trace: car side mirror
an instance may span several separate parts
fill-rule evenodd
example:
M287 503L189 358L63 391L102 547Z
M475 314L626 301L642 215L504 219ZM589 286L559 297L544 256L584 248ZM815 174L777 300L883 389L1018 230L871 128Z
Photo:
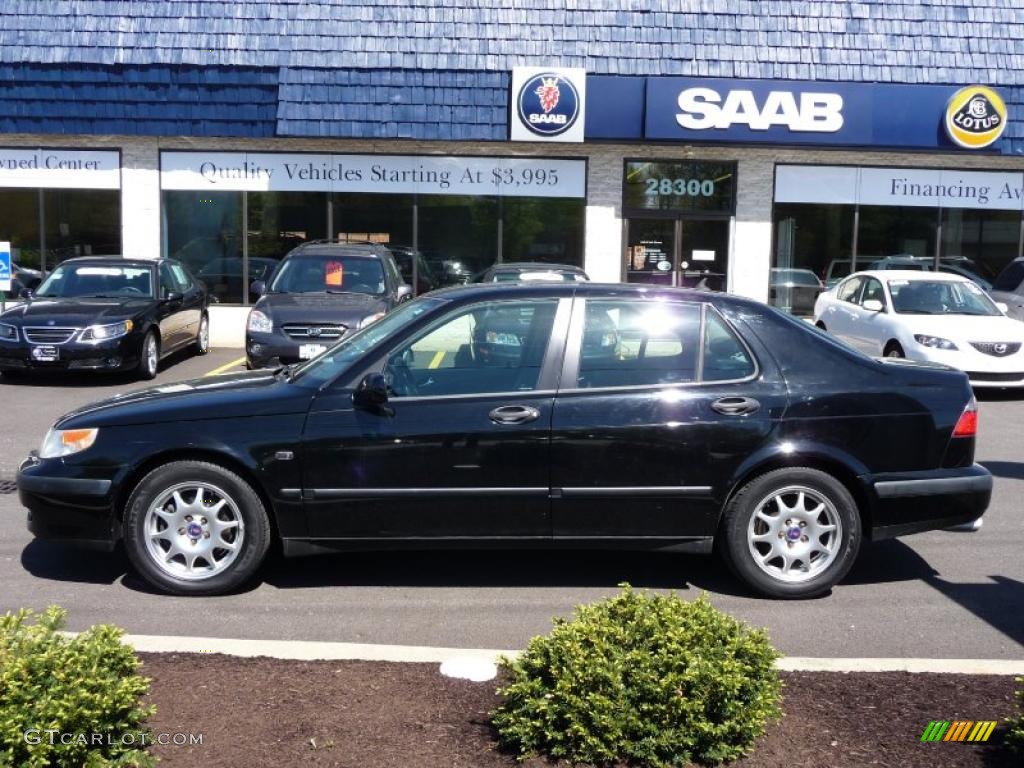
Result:
M261 297L266 291L266 283L262 280L254 280L250 286L250 294L254 297Z
M862 306L865 310L873 312L882 312L884 309L884 305L880 300L874 299L868 299L863 302Z
M1008 305L1003 302L995 302L995 305L1000 312L1004 314L1004 315L1008 313L1009 309Z
M29 301L33 298L34 294L33 290L29 288L24 288L21 292L21 298L24 300ZM1003 311L1006 312L1005 308Z
M177 291L169 291L164 300L168 303L177 303L182 301L184 297L182 293Z
M406 284L402 284L397 288L396 295L397 301L400 302L406 301L412 297L413 291L412 287Z
M371 372L364 377L353 393L353 404L358 408L386 415L393 415L393 410L388 405L388 389L386 377L382 373Z

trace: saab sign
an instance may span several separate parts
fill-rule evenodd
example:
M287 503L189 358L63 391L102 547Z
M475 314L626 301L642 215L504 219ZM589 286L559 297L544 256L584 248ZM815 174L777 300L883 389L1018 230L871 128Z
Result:
M584 69L570 68L517 67L512 70L512 114L510 140L518 141L582 142L584 137L584 123L586 88L586 75Z
M955 86L815 81L745 80L710 78L589 75L587 81L589 95L585 120L587 140L641 140L847 147L904 148L957 151L990 147L989 151L999 151L998 139L1008 119L998 92L978 85L965 89Z
M782 126L793 132L820 132L835 133L843 127L843 99L840 94L823 92L799 92L772 90L762 100L750 89L728 90L723 94L713 88L695 87L682 90L677 99L679 110L675 119L683 129L692 130L718 129L727 130L734 126L746 126L753 131L766 131L775 126Z

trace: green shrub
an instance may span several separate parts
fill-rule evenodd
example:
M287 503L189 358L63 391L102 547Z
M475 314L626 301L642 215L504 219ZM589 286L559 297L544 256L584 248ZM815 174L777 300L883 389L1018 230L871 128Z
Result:
M762 630L755 630L713 607L704 595L691 603L677 597L634 592L627 584L615 598L577 608L573 620L556 619L550 635L534 638L518 660L500 662L511 681L497 692L506 698L491 715L501 746L524 758L537 753L576 763L608 764L621 761L657 766L675 766L693 762L713 764L747 754L769 720L780 717L781 681L773 663L779 656Z
M1010 719L1008 723L1009 729L1006 738L1006 743L1011 749L1019 754L1024 755L1024 678L1017 678L1016 682L1022 686L1016 690L1015 694L1017 701L1019 711L1016 717Z
M149 735L143 723L155 710L140 705L140 697L147 692L150 681L136 674L140 663L132 649L120 642L122 630L111 626L96 626L72 638L59 634L66 614L59 607L51 607L30 623L33 613L25 610L0 616L0 765L21 768L127 766L151 766L156 762L142 746Z

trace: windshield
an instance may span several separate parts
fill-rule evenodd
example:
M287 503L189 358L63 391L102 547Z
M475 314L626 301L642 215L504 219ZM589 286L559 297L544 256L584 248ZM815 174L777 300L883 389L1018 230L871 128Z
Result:
M107 297L112 298L153 297L152 278L152 271L149 267L110 265L65 264L60 266L43 281L35 296L46 298L66 298Z
M386 289L384 272L380 259L340 255L322 255L298 255L287 258L280 266L269 287L270 293L359 293L373 295L383 295Z
M292 376L292 380L301 380L304 385L319 386L334 378L347 367L377 345L385 342L415 320L446 302L442 299L424 297L405 303L379 320L339 342L319 356L297 368Z
M778 284L788 284L813 287L820 287L820 283L814 273L808 270L794 269L786 269L778 268L772 269L771 282Z
M967 281L901 280L892 280L888 282L895 312L901 314L954 315L997 316L1001 314L996 306L975 283Z

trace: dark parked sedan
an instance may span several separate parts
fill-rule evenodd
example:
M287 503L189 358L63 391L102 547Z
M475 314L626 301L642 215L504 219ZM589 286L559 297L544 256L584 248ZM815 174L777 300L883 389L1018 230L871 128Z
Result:
M275 537L288 555L358 547L571 546L710 552L715 542L735 572L756 591L781 598L824 593L848 572L864 538L878 539L974 521L991 500L992 476L973 461L978 412L965 374L944 367L873 360L774 309L736 296L645 286L537 283L474 286L440 291L404 305L302 366L202 380L128 395L78 410L60 419L20 469L18 483L30 530L40 538L80 541L109 548L122 539L135 569L160 589L177 594L214 594L233 589L255 573Z
M161 358L190 345L201 355L209 350L209 325L206 289L174 260L132 260L113 257L85 257L67 260L57 267L25 302L0 314L0 372L13 373L42 370L131 370L143 379L154 379Z

